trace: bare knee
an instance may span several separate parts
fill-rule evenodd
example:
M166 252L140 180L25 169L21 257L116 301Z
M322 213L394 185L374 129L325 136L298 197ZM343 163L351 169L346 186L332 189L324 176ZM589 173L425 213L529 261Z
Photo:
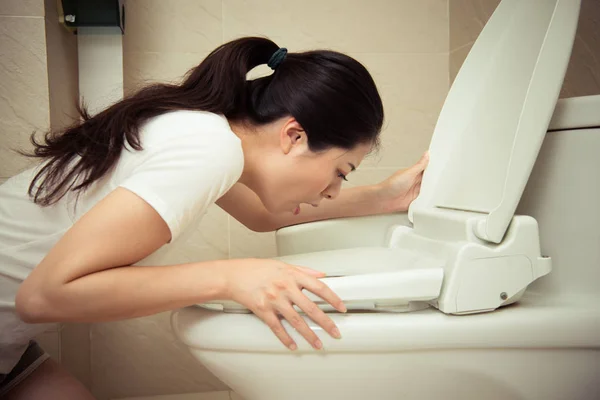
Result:
M84 385L53 360L49 359L39 366L33 373L7 393L5 400L60 400L64 399L95 400L92 394L86 389Z

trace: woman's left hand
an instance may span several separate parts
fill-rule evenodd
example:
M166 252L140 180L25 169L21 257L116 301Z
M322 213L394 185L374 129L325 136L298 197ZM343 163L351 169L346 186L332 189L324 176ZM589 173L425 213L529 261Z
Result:
M391 212L402 212L407 211L409 206L417 197L420 191L423 172L427 166L429 159L429 155L426 151L419 161L411 167L397 172L379 184L386 211Z

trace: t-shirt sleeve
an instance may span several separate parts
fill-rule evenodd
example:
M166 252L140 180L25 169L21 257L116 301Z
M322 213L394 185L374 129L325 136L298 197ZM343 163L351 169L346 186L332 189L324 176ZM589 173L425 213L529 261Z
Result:
M117 185L127 189L140 197L153 207L167 224L171 233L171 241L175 240L195 218L205 213L208 207L229 190L240 177L243 167L243 155L240 144L231 139L224 140L215 135L223 135L224 131L210 134L205 132L176 137L158 144L145 146L141 160L133 167L129 175Z

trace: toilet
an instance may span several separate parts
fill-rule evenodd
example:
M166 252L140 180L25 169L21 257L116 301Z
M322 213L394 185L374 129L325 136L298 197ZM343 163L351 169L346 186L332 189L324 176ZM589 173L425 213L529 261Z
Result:
M579 13L579 0L546 0L542 2L503 0L487 23L460 70L444 104L430 144L430 163L423 177L421 193L406 213L323 221L284 228L276 233L279 260L327 272L323 280L344 300L349 312L340 314L314 295L306 294L330 315L341 331L342 339L333 339L309 318L304 318L323 343L323 350L315 350L284 321L284 325L299 347L291 353L262 321L234 301L215 301L174 311L171 324L178 339L188 347L192 355L245 400L312 400L545 399L600 399L600 152L600 95L557 100L570 55Z

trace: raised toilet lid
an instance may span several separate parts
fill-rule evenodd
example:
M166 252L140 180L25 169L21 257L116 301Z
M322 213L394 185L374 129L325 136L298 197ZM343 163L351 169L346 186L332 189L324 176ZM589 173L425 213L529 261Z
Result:
M536 159L555 107L569 60L579 14L580 0L553 0L537 1L503 0L482 31L460 70L444 104L430 144L430 163L424 175L420 196L411 205L409 216L417 228L418 222L412 218L420 210L442 208L481 213L484 217L474 233L482 240L494 243L501 241L512 218ZM446 260L415 254L406 249L376 248L354 248L283 257L289 263L325 271L331 276L323 279L346 303L348 308L408 311L419 308L439 296L444 276L443 270ZM229 311L245 311L244 307L234 302L215 301L201 305L210 308L223 308ZM308 293L310 298L322 304L321 300Z
M478 212L486 216L474 232L480 239L495 243L501 241L513 216L536 159L555 108L570 56L578 19L580 2L576 0L553 0L537 1L503 0L485 26L462 66L449 92L436 125L430 145L430 162L424 174L420 195L412 204L409 211L409 218L413 221L414 212L420 209L441 208Z

